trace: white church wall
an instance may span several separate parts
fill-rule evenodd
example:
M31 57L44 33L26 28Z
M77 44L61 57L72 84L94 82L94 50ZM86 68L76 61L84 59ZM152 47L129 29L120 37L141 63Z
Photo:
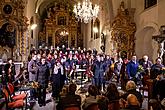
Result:
M33 44L36 48L37 44L38 39L37 41L38 35L38 33L37 28L33 30L33 38L31 38L31 32L30 25L31 27L30 22L31 17L33 17L36 24L37 18L37 16L35 12L35 7L36 9L35 5L35 1L33 0L27 0L27 4L26 7L27 5L26 9L25 14L29 21L29 23L28 21L29 25L28 29L30 34L29 35L30 39L29 37L30 43L31 44Z
M165 25L165 10L164 12L165 4L165 0L157 0L158 2L158 22L159 26L164 25Z
M149 8L144 10L144 0L136 0L136 4L135 21L137 26L137 30L135 35L136 39L135 43L136 45L135 50L138 57L141 58L144 54L148 55L151 60L154 61L156 59L157 55L157 51L158 47L157 42L155 42L152 38L153 35L158 35L159 33L159 27L161 26L160 22L162 22L164 17L162 9L165 2L165 1L162 0L163 4L162 2L160 6L160 3Z
M96 39L92 38L91 37L91 23L89 23L88 22L87 27L86 33L87 31L86 35L87 34L86 38L87 37L85 40L86 42L86 47L87 49L91 48L89 49L94 49L95 48L100 54L102 52L100 48L101 46L101 34L103 30L103 28L104 24L108 21L105 19L109 18L109 13L107 13L107 8L106 6L105 8L105 3L108 3L105 1L100 1L98 5L99 5L100 9L99 15L98 18L100 22L100 30L97 32L101 32L99 34L99 38ZM106 5L107 6L108 6L110 5Z

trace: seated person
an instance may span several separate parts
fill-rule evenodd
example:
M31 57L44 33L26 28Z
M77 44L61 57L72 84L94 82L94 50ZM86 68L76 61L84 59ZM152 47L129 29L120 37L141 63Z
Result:
M106 94L105 94L109 101L110 102L115 100L119 100L119 93L115 84L114 83L110 83L107 88Z
M107 110L108 108L108 104L110 104L114 105L114 104L118 106L118 108L115 107L114 109L116 109L116 110L120 108L119 105L119 93L115 84L114 83L110 83L107 88L107 90L105 94L105 97L102 98L102 100L98 100L99 106L100 109L103 110Z
M82 106L83 110L86 110L89 106L93 104L97 104L98 103L97 100L96 96L98 95L98 91L96 86L92 85L90 85L88 89L88 92L89 96L87 97L86 98L83 103Z
M141 93L136 90L136 85L134 81L128 81L126 85L126 88L127 92L120 97L123 98L125 100L126 100L128 95L131 94L135 95L137 98L140 104L141 105L142 105L143 99L142 95L141 94Z
M161 107L158 105L160 105L159 101L162 101L165 97L165 74L158 74L157 77L153 82L152 95L152 99L150 99L149 103L150 103L153 109L156 109ZM164 106L165 106L165 105L161 105Z
M75 94L75 92L77 88L76 84L70 84L69 87L69 91L65 96L61 96L60 101L59 99L59 103L58 103L56 108L58 109L56 110L63 110L68 107L71 106L76 106L80 108L81 108L81 97L80 96Z
M108 102L109 104L108 98L104 95L98 95L97 98L98 106L99 110L108 110Z
M165 74L158 74L157 77L153 82L153 88L152 95L155 95L152 97L156 98L157 95L159 95L159 99L162 100L164 97L165 99L165 93L164 95L165 91Z
M68 92L68 88L69 87L65 86L62 88L62 92L61 90L60 95L61 97L66 95Z
M129 94L127 98L127 102L125 103L127 103L127 107L124 109L121 110L140 110L140 104L136 96L132 94Z

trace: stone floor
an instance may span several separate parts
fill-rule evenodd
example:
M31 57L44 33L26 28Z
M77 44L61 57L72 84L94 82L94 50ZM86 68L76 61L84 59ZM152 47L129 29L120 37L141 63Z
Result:
M33 108L33 110L56 110L56 106L57 102L56 104L55 101L51 99L51 93L48 93L47 96L47 101L48 101L50 102L46 104L46 106L39 107L39 105L37 101Z

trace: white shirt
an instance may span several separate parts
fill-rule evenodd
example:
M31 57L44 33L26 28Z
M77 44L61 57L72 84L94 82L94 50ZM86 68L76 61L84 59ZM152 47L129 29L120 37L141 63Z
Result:
M63 66L62 65L58 66L55 65L54 68L54 70L53 74L58 74L58 69L61 69L61 75L63 75Z

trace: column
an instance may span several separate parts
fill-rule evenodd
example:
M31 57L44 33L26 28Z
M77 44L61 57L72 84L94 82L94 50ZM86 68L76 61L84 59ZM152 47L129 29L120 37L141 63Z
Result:
M83 39L83 47L85 47L85 40L86 42L85 35L85 26L83 22L81 24L81 35Z
M86 26L86 30L87 28L86 32L86 36L87 42L86 41L87 45L87 49L90 48L91 48L91 20Z

